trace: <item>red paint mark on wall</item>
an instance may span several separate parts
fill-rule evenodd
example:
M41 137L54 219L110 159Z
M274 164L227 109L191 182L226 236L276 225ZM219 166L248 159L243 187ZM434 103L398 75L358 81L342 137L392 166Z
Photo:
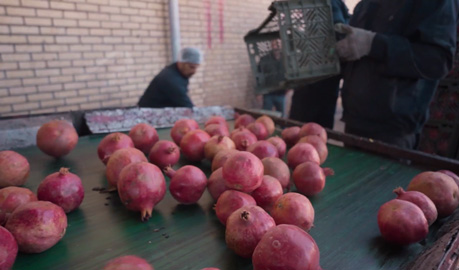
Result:
M220 43L223 43L224 41L224 0L219 0L219 31Z
M210 49L212 46L212 26L211 22L212 18L211 13L211 0L204 0L204 5L206 10L207 28L207 47Z

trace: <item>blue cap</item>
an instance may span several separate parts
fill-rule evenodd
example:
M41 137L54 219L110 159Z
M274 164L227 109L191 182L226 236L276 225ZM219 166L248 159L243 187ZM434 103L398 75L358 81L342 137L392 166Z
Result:
M202 59L202 54L200 50L196 48L190 47L185 47L187 48L183 48L180 53L180 57L179 61L182 62L190 63L195 64L200 64Z

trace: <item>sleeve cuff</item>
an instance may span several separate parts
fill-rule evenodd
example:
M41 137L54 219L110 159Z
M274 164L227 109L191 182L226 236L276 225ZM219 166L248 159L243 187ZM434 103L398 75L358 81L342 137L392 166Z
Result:
M371 57L378 60L382 60L385 58L387 50L387 36L386 36L382 34L376 33L375 37L374 37L369 55Z

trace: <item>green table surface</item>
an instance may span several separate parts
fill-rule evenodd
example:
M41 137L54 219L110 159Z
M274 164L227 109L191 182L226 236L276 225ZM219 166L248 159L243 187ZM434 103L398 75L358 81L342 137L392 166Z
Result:
M68 226L66 234L60 242L50 249L40 254L19 254L13 269L101 269L107 261L118 256L133 254L145 258L158 270L172 269L177 270L182 269L199 270L205 267L217 267L223 270L239 270L252 269L251 260L240 258L227 248L224 239L225 227L221 225L213 211L214 202L207 190L196 205L181 205L167 192L165 198L155 207L151 220L141 223L139 212L131 212L124 208L116 193L105 194L91 190L95 187L106 187L105 167L97 156L97 147L104 135L92 135L80 138L77 147L67 156L61 159L55 159L44 154L36 146L15 150L27 157L31 166L30 176L25 186L35 192L40 182L49 174L55 172L61 167L69 167L73 173L79 175L85 188L85 197L79 209L68 214ZM420 243L401 248L387 245L380 236L376 218L379 207L385 202L396 197L391 191L398 186L406 187L412 177L424 169L410 166L366 152L337 146L329 145L329 156L323 166L333 168L336 176L328 177L324 190L315 197L310 198L315 210L314 226L310 232L318 244L321 255L321 267L329 270L362 269L366 270L379 269L398 269L418 255L424 248ZM434 233L445 220L433 224L426 243L432 242ZM204 161L197 164L209 177L210 174L210 161ZM169 129L157 130L161 139L170 139ZM174 168L190 163L183 159Z

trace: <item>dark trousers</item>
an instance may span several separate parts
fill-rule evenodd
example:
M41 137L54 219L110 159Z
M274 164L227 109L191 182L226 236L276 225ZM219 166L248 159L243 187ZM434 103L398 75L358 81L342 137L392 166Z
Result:
M272 110L273 107L275 107L275 110L282 113L282 116L285 116L285 94L267 94L263 95L263 109L266 110Z
M339 91L339 85L340 77L336 76L318 82L300 87L296 89L292 97L292 103L290 113L290 119L291 119L303 122L314 122L331 129L333 128L334 120L334 116L336 108L336 103Z
M375 132L370 129L361 128L357 128L346 125L345 128L345 133L347 133L380 141L397 146L401 148L409 149L413 149L417 148L418 142L419 142L420 134L411 133L413 134L396 135L388 133L380 132Z

